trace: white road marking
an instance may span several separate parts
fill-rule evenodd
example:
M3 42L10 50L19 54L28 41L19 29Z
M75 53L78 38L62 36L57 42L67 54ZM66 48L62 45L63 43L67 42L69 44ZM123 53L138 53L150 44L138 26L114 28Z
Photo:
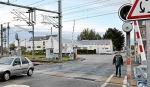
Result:
M104 84L99 87L105 87L110 81L114 75L115 71L107 80Z
M121 87L127 87L127 76L124 77L123 86Z
M16 85L12 85L2 86L5 87L29 87L31 86L23 85L18 85L14 84Z

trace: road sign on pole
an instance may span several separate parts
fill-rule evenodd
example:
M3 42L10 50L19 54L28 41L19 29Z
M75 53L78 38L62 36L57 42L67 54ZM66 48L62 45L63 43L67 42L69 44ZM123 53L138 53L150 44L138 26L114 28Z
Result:
M131 8L127 16L127 20L134 20L145 19L149 19L150 17L150 9L149 4L150 6L150 0L135 0L135 2Z

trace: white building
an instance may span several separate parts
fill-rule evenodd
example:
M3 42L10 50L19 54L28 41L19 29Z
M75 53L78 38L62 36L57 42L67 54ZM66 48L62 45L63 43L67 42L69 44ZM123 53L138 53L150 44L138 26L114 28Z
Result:
M34 39L34 50L45 50L45 45L50 37L50 35L47 35L43 36L35 36ZM33 48L33 41L32 36L27 43L27 47L26 45L27 49L27 51L31 51ZM56 37L58 35L53 35L53 37Z
M54 48L54 53L58 53L59 51L59 38L57 37L51 37L53 38L50 37L46 44L46 49L50 48ZM73 52L72 43L71 45L71 40L62 38L62 53L68 53ZM82 44L75 40L73 40L74 47L81 47L82 45Z
M110 51L113 52L113 47L112 40L81 40L83 41L79 41L82 45L83 46L78 48L81 49L94 50L95 49L97 54L102 53L106 53L106 51Z

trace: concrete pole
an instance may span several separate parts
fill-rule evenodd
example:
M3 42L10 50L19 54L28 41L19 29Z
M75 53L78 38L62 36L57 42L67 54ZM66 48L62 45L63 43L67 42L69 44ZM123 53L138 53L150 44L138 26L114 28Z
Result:
M1 55L3 55L3 24L1 24Z
M32 30L33 28L32 33L32 40L33 44L32 55L32 59L34 59L34 24L32 22Z
M147 45L147 65L148 69L147 72L148 70L147 75L147 82L148 86L146 87L150 87L150 20L146 20L146 31Z
M7 36L7 43L8 47L7 45L8 49L8 51L7 49L8 53L8 57L9 55L9 31L10 27L9 26L9 22L7 28L8 29Z
M59 11L58 16L59 16L58 23L59 27L58 25L59 29L59 31L58 29L59 33L59 60L62 61L62 10L61 3L62 5L61 0L58 0L58 13Z
M52 26L51 28L51 48L53 48L53 41L52 30Z
M126 33L126 44L127 44L127 58L130 58L130 61L131 61L130 52L131 49L130 49L130 32L128 32ZM131 77L133 77L131 76L131 72L132 70L131 70L131 66L129 67L127 66L127 70L128 70L128 68L130 69L129 71L130 71L130 78L127 78L127 87L131 87L132 86L132 82L131 82L132 81L132 78ZM131 65L131 64L130 64Z

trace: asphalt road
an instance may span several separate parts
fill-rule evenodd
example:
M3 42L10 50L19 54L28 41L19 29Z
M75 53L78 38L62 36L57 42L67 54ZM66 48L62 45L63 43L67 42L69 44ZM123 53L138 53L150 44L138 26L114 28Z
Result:
M0 82L0 87L2 87L15 84L20 85L26 85L30 87L102 87L102 85L106 85L106 87L122 87L123 82L125 74L126 66L123 66L122 69L122 78L118 78L113 76L114 75L115 67L112 63L113 57L115 55L78 55L79 58L85 58L85 60L83 61L71 61L63 63L51 64L47 65L43 65L35 66L35 70L33 76L29 77L25 75L12 77L9 81L5 82ZM110 78L109 84L105 82L109 79ZM125 54L121 54L124 56L125 56ZM24 86L20 86L18 87L22 87ZM124 60L125 62L125 59ZM114 82L115 81L117 82Z

